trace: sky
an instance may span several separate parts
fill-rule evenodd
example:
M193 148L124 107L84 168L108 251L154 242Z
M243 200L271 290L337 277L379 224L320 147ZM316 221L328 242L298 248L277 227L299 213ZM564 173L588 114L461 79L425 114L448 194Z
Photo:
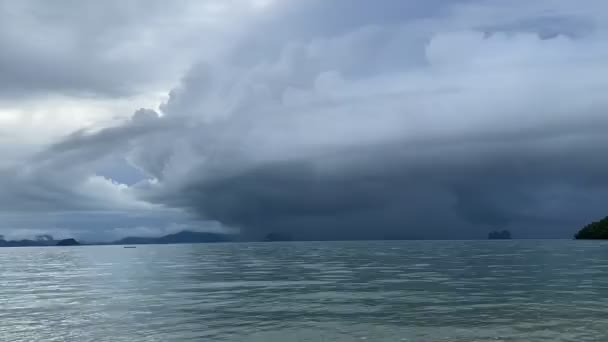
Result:
M462 239L485 238L490 230L507 229L520 238L569 238L584 224L608 215L608 136L608 3L602 0L424 0L183 0L82 1L0 0L0 233L8 238L24 238L43 233L92 241L106 241L128 236L155 236L185 230L236 233L242 240L257 239L271 232L287 233L302 239L367 239L390 238Z

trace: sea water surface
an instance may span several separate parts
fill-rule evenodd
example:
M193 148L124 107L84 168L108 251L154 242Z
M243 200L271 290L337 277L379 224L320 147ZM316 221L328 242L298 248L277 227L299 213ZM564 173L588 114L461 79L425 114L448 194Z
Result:
M0 248L0 340L13 342L54 341L136 341L258 341L262 342L325 341L608 341L608 244L601 242L563 241L411 241L407 242L325 242L140 246L133 250L117 246L29 248Z

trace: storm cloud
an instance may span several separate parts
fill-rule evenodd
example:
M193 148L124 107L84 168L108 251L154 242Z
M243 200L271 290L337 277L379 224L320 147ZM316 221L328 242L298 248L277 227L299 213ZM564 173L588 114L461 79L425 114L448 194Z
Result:
M603 204L607 197L608 49L603 1L585 1L585 7L568 1L515 1L506 6L491 1L260 1L247 14L241 28L220 49L186 68L180 82L158 108L137 110L131 118L105 127L82 129L55 141L17 167L7 168L5 179L19 179L8 187L10 196L18 199L10 205L35 210L59 210L48 206L51 197L38 196L39 185L27 197L22 190L40 182L57 188L39 194L62 194L63 210L119 210L125 212L179 212L189 224L205 224L206 221L239 230L244 239L257 239L270 232L292 233L297 239L483 238L489 230L510 229L518 237L569 237L581 224L606 214ZM101 84L100 92L120 88ZM113 81L121 79L118 72L111 73Z

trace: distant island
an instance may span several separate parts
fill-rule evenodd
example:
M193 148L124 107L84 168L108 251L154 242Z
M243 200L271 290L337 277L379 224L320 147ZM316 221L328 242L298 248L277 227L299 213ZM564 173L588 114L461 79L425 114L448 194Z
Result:
M60 246L77 246L81 244L73 238L69 238L71 239L67 239L61 240L55 245Z
M48 235L40 235L36 236L34 240L27 239L17 240L5 240L4 236L0 235L0 247L36 247L59 246L73 246L80 245L80 243L74 239L55 240L52 236Z
M510 231L506 230L502 230L504 231L494 231L489 233L488 235L488 239L493 240L507 240L512 238Z
M181 244L204 243L210 243L229 242L233 240L231 235L206 232L181 231L180 232L159 237L127 237L109 244L118 245L164 244Z
M40 247L63 246L94 245L133 245L156 244L184 244L207 243L229 242L234 240L231 235L205 232L182 231L180 232L159 237L127 237L116 241L103 243L83 243L71 238L60 240L55 240L51 235L37 235L35 239L9 240L5 240L4 236L0 235L0 247Z
M608 217L607 217L599 221L593 222L579 230L575 236L575 239L582 240L589 240L608 239Z

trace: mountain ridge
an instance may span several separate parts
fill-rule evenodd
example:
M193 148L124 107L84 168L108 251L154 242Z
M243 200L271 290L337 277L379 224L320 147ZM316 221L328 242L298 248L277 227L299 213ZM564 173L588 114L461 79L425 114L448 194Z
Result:
M197 232L185 230L180 232L157 237L128 237L109 243L112 245L131 245L154 244L177 244L200 243L216 243L233 241L231 235L207 232Z

